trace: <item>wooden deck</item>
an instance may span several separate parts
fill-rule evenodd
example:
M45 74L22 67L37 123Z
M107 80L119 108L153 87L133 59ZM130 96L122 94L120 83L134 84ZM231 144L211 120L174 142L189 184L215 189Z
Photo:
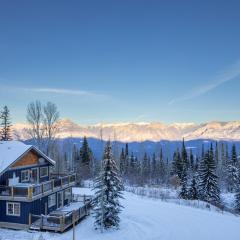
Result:
M63 232L74 224L75 224L79 222L85 217L89 215L92 202L92 197L88 196L84 196L84 201L78 202L73 202L68 206L66 206L61 209L54 211L47 215L30 215L29 218L29 222L31 223L29 227L32 230L40 230L38 231L45 230L59 232Z
M35 199L41 198L46 195L48 195L52 192L53 193L61 189L67 188L68 187L75 186L76 180L76 174L65 175L59 176L61 175L52 174L51 176L51 180L41 183L37 184L25 183L19 183L18 185L14 186L0 186L0 200L25 201L31 201Z

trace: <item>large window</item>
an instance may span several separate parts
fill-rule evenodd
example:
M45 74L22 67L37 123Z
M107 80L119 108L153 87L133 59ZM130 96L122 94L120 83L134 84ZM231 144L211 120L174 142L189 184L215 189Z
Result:
M7 205L6 208L7 212L6 214L10 216L20 216L20 203L8 202L7 201Z
M21 182L25 182L29 181L29 170L22 170L21 173Z
M48 208L52 207L56 205L56 194L51 194L53 195L49 195L48 198Z
M41 178L49 176L48 175L48 167L41 167L40 170L40 176Z

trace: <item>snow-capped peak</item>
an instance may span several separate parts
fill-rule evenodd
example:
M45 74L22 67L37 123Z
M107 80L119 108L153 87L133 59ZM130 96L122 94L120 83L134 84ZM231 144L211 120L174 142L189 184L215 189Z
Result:
M140 122L106 123L100 123L93 125L83 125L75 123L68 119L59 120L59 131L58 136L59 138L76 137L82 137L84 136L96 138L100 138L100 133L102 129L103 139L114 139L126 142L152 140L150 141L171 140L179 140L183 138L188 139L199 139L199 138L220 140L221 139L240 140L240 121L224 122L218 122L216 121L202 124L188 123L174 123L169 125L158 122ZM14 133L18 138L27 139L26 129L28 125L24 123L18 123L14 125Z

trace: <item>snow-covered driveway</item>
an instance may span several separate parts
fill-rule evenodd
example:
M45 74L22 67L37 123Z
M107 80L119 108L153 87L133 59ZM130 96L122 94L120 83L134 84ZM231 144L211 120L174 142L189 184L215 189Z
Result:
M240 240L240 217L236 217L229 214L223 214L211 211L192 208L193 207L182 206L172 203L168 203L158 200L154 200L140 197L129 193L124 193L125 198L122 202L125 208L121 215L122 222L120 230L101 233L94 230L93 225L94 218L89 217L76 226L76 240L160 240ZM39 233L28 233L21 231L16 231L4 230L0 229L0 236L5 240L11 240L15 239L22 240L33 240L38 239ZM44 238L47 240L72 240L72 230L69 231L63 234L49 233L43 233Z

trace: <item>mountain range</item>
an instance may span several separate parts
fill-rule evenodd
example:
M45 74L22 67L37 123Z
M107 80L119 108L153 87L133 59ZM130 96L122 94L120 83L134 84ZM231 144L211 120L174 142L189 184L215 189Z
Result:
M222 122L215 121L201 124L189 123L185 123L163 124L158 122L146 123L148 122L128 123L106 124L99 124L86 126L75 123L69 119L59 120L59 130L58 137L63 139L71 137L74 138L80 138L84 136L100 139L101 137L101 131L103 140L108 140L108 139L126 142L140 142L150 140L148 141L158 142L162 140L177 141L183 138L187 140L202 139L225 140L232 140L236 141L240 140L240 121ZM28 139L28 135L26 133L27 124L19 123L13 125L14 137L20 139L24 140Z

